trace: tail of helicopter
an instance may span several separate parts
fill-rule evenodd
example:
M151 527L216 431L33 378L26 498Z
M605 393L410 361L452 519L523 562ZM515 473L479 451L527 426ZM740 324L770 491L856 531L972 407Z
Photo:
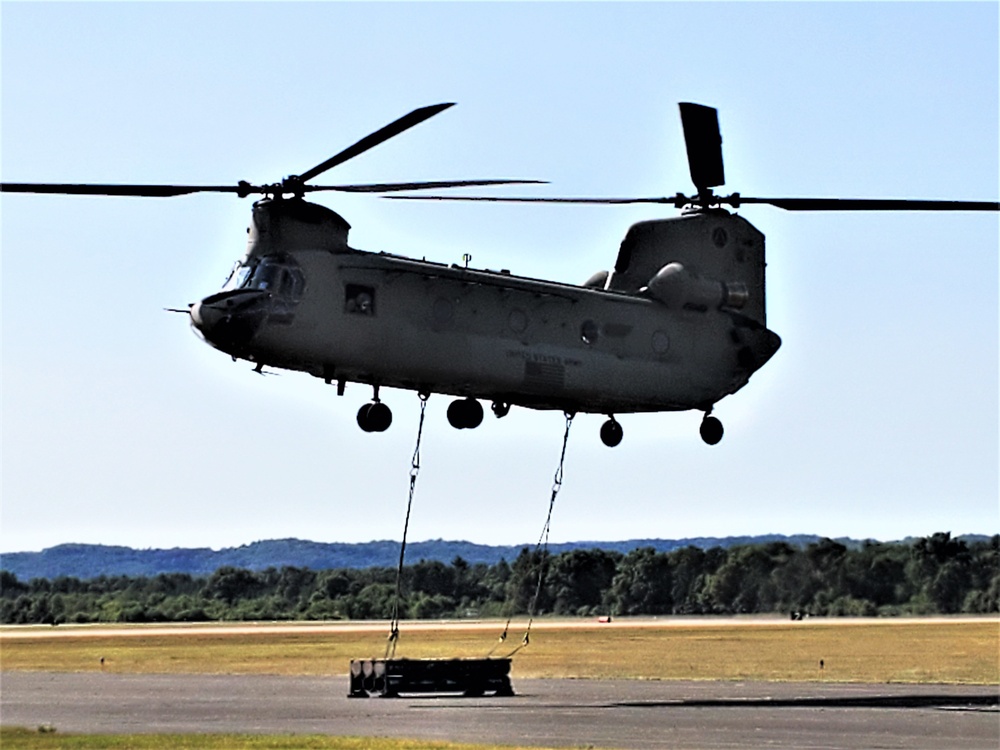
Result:
M621 245L614 271L607 283L608 290L645 294L673 311L694 316L716 310L728 314L734 325L729 337L735 347L741 387L752 373L764 365L780 346L780 337L767 329L766 308L764 235L745 219L721 209L696 210L677 218L641 222L631 227Z

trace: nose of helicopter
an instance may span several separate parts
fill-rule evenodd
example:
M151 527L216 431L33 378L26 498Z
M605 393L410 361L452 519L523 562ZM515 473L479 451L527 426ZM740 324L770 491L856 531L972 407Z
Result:
M270 300L270 293L260 290L236 290L212 295L192 305L189 312L192 326L211 346L231 354L238 354L248 346L267 316Z

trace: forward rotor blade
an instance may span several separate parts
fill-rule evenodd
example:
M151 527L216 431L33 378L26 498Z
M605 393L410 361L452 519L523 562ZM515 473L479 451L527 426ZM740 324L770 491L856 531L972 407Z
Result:
M76 195L119 196L158 197L171 197L203 192L240 193L244 194L260 191L248 185L208 186L174 185L76 184L24 183L0 183L0 192L33 193Z
M390 192L410 190L437 189L456 187L481 186L508 184L549 184L544 181L532 180L517 180L500 179L496 180L433 181L400 183L385 183L350 185L322 186L304 185L303 190L307 192L322 191L356 192L361 193Z
M732 204L737 206L741 204L766 204L792 211L868 211L873 210L886 211L1000 211L1000 202L902 199L850 199L828 198L762 198L733 196Z
M351 146L311 169L299 175L300 181L304 182L372 148L454 105L454 103L443 103L417 109L363 138Z
M463 201L506 202L515 203L550 203L573 204L606 204L610 205L633 204L674 204L676 199L661 197L637 198L570 198L548 197L502 197L480 196L382 196L386 199L395 200L418 200Z
M722 142L716 109L692 103L679 103L691 178L700 193L711 187L723 185L725 181L721 146Z

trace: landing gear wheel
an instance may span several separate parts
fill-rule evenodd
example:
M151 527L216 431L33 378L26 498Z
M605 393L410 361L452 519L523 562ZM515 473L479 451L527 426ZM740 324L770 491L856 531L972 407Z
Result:
M466 428L473 429L477 427L482 423L484 412L481 404L477 400L469 399L467 401L466 413L467 421Z
M700 429L700 434L704 442L709 445L715 445L719 443L723 437L724 431L722 423L717 418L706 415L701 424Z
M510 404L502 401L493 401L491 407L494 414L497 418L505 417L509 412L510 408Z
M376 402L363 405L359 410L357 416L357 422L360 428L366 432L383 432L387 430L391 424L392 420L392 413L388 406L380 402Z
M357 422L359 427L366 432L371 432L370 422L368 416L370 409L375 404L364 404L359 410L357 414Z
M368 411L368 419L373 432L383 432L387 430L392 422L392 415L391 411L387 405L380 402L372 404Z
M609 447L614 447L620 444L623 438L623 429L619 423L611 416L602 426L600 430L600 436L603 443Z
M481 404L477 400L470 398L453 401L449 406L447 412L448 422L457 429L473 429L479 426L482 422L484 412Z

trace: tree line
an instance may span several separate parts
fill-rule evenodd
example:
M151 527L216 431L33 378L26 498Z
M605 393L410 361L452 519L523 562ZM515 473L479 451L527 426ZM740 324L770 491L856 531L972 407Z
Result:
M940 533L908 543L866 543L853 549L827 538L800 548L781 542L702 550L692 546L665 553L642 547L626 554L598 549L569 551L554 555L524 548L513 562L470 564L458 556L450 564L424 560L404 567L401 582L400 616L414 619L500 617L529 613L584 616L607 615L720 615L766 613L819 616L877 616L1000 612L1000 534L987 541L971 543ZM0 620L3 624L255 620L389 619L396 591L396 569L386 567L322 570L288 566L257 571L224 566L206 577L174 572L150 576L104 576L83 580L68 576L21 581L9 571L0 571Z

